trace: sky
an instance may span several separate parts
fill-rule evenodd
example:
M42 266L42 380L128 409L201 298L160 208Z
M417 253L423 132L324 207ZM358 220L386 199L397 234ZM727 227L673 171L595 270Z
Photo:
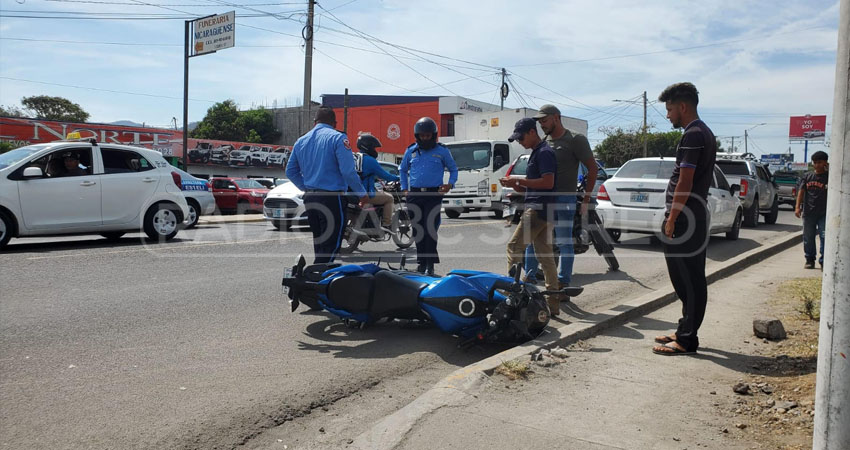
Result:
M699 114L728 149L734 135L736 150L743 151L745 129L749 136L747 149L756 154L793 152L802 162L803 144L788 142L789 116L827 115L827 140L831 130L839 9L839 0L715 1L591 1L323 0L316 7L311 99L321 102L320 94L343 94L398 95L457 95L497 105L502 67L506 70L511 91L504 106L536 108L548 102L557 105L565 115L587 120L591 145L600 143L607 128L638 129L643 122L642 94L648 92L647 122L651 132L671 130L658 94L672 82L691 81L700 91ZM212 104L232 98L242 108L301 105L304 82L304 48L301 33L306 22L307 0L0 0L0 106L20 106L21 97L44 95L67 97L91 114L89 121L107 123L124 119L159 127L182 126L184 22L195 18L236 11L236 46L189 60L189 122L200 121ZM829 149L821 144L809 143L809 152Z

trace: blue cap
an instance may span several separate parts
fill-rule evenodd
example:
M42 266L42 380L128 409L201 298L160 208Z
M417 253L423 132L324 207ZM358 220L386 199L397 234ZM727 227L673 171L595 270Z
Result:
M537 121L533 118L523 118L516 122L513 132L508 139L509 143L519 139L523 135L532 129L536 129Z

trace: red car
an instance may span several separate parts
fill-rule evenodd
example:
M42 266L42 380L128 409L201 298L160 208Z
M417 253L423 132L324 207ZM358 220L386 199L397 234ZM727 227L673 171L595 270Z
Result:
M263 201L270 190L253 179L241 178L211 178L211 182L213 194L215 198L217 208L223 212L234 212L238 214L244 214L252 211L263 212Z

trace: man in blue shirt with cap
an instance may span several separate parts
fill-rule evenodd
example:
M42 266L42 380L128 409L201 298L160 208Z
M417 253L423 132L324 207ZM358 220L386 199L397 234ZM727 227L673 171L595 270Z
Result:
M314 128L297 140L293 148L286 170L286 176L300 189L305 192L304 199L308 222L314 239L314 263L329 263L333 261L339 249L344 229L347 202L346 191L350 190L360 199L361 203L369 201L359 176L355 169L350 143L344 134L335 130L336 120L333 109L323 106L317 111Z
M552 248L553 223L550 212L557 169L556 157L554 152L547 142L541 139L537 131L537 121L532 118L523 118L516 123L512 135L507 139L511 142L517 141L525 148L531 150L526 171L526 177L510 177L499 179L502 186L511 187L518 192L525 192L524 209L521 220L507 245L508 269L523 262L527 245L532 243L538 260L544 272L546 290L553 291L560 289L557 277L557 269ZM551 315L558 316L560 311L559 299L554 293L546 296Z
M401 188L407 196L408 210L413 227L413 236L417 250L418 272L434 276L434 265L440 261L437 251L437 232L440 222L440 212L443 194L447 193L454 185L458 176L456 165L448 148L437 142L437 126L433 119L424 116L413 126L416 143L407 148L399 167ZM447 169L450 174L448 183L444 183L444 173Z

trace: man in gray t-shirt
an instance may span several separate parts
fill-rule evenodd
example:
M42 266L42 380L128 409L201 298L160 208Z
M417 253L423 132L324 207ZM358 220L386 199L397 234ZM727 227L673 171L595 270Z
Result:
M572 233L576 202L576 191L579 166L582 162L588 168L585 191L588 195L583 195L581 214L585 215L597 177L597 164L586 137L578 134L574 135L563 126L559 109L552 104L542 105L537 115L533 116L539 123L546 136L546 140L555 153L557 165L553 203L555 214L555 242L560 251L558 280L564 286L570 285L574 259ZM525 263L527 280L535 281L538 263L533 247L529 246L526 251ZM563 298L569 301L569 296Z

